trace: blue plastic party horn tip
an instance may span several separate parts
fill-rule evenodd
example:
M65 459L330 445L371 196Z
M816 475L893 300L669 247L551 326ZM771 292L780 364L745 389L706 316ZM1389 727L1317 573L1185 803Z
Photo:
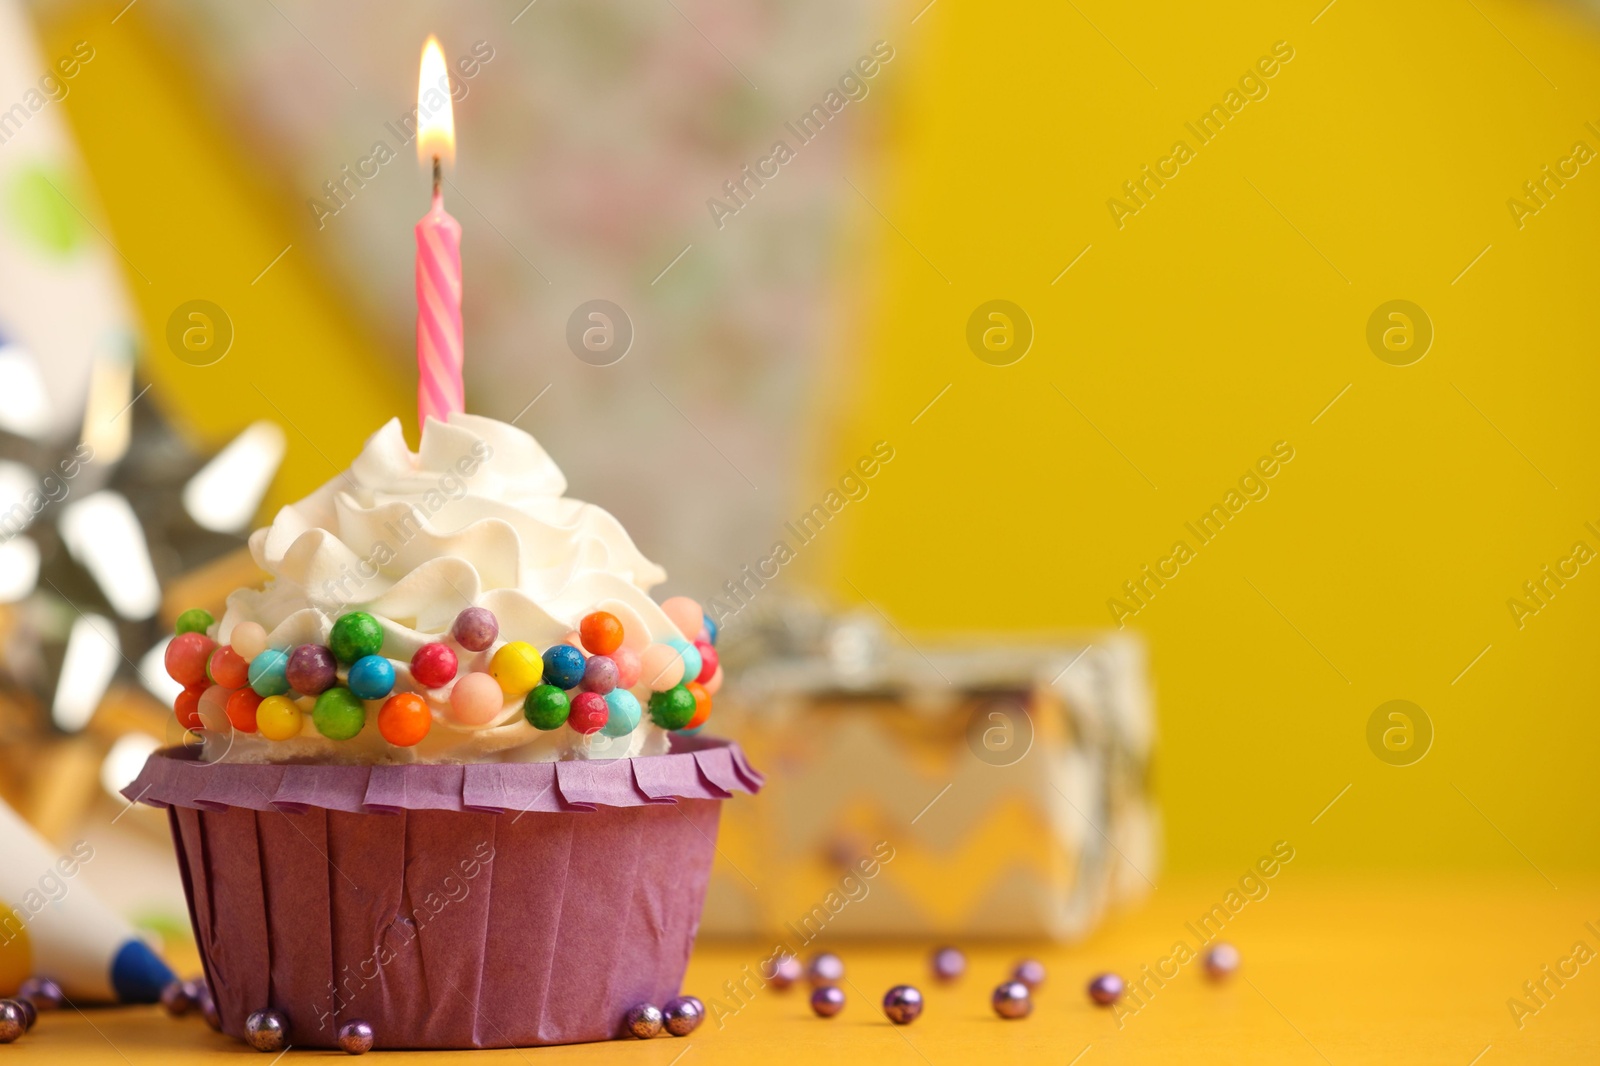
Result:
M124 1003L153 1003L158 1002L162 991L176 976L155 953L142 941L130 940L119 949L112 963L111 980L117 998Z

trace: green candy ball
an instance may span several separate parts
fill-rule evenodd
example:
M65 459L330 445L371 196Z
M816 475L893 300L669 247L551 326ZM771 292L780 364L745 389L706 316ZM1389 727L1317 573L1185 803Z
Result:
M210 612L200 608L192 608L181 613L176 621L175 632L179 636L188 633L199 633L203 635L214 623L214 617Z
M353 612L340 617L332 626L329 645L338 662L348 666L364 656L378 654L381 650L383 639L382 629L376 619L366 612Z
M652 694L649 701L649 713L654 723L663 729L674 730L682 728L692 719L696 710L696 701L693 695L681 684L670 689Z
M524 700L524 715L529 724L541 730L554 730L566 723L570 709L570 701L566 693L554 685L542 684L530 691Z
M363 701L346 687L334 687L326 690L317 697L313 713L313 722L319 733L329 739L341 741L351 739L361 732L365 724L366 710Z

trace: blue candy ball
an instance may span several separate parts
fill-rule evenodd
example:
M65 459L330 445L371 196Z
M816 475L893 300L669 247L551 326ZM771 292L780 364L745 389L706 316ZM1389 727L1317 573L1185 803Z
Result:
M281 649L268 649L261 652L250 662L247 675L249 685L258 695L265 697L286 694L290 689L286 671L289 659L288 651Z
M628 735L638 726L642 712L641 705L631 692L625 689L617 688L604 695L610 715L602 731L608 737L620 737Z
M543 654L543 682L565 690L573 688L579 685L583 679L585 668L585 658L579 649L566 644L560 644L547 649Z
M388 659L380 655L373 654L360 657L348 669L347 684L352 693L364 700L373 700L385 698L392 692L395 681L394 667Z
M698 677L703 665L703 660L699 652L691 642L682 638L673 638L663 642L677 650L684 662L684 669L683 682L693 681Z
M703 614L703 624L707 634L707 641L714 646L716 645L720 628L717 622L713 620L709 614Z

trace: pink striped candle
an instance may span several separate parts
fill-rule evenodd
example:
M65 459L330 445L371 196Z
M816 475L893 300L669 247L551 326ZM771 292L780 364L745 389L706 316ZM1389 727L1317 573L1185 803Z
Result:
M436 180L431 209L416 225L417 253L416 257L417 335L419 427L425 427L428 417L447 422L450 413L464 411L462 293L462 278L460 252L461 226L443 207L440 188Z

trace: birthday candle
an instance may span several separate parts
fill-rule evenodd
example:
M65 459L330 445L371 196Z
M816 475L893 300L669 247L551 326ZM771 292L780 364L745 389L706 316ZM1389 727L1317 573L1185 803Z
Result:
M438 40L430 35L425 46L420 68L418 102L418 155L433 166L433 192L431 208L415 226L417 249L415 266L417 305L417 335L419 426L425 426L429 417L445 422L451 413L464 410L462 296L459 223L442 205L442 162L454 156L454 132L447 70Z

